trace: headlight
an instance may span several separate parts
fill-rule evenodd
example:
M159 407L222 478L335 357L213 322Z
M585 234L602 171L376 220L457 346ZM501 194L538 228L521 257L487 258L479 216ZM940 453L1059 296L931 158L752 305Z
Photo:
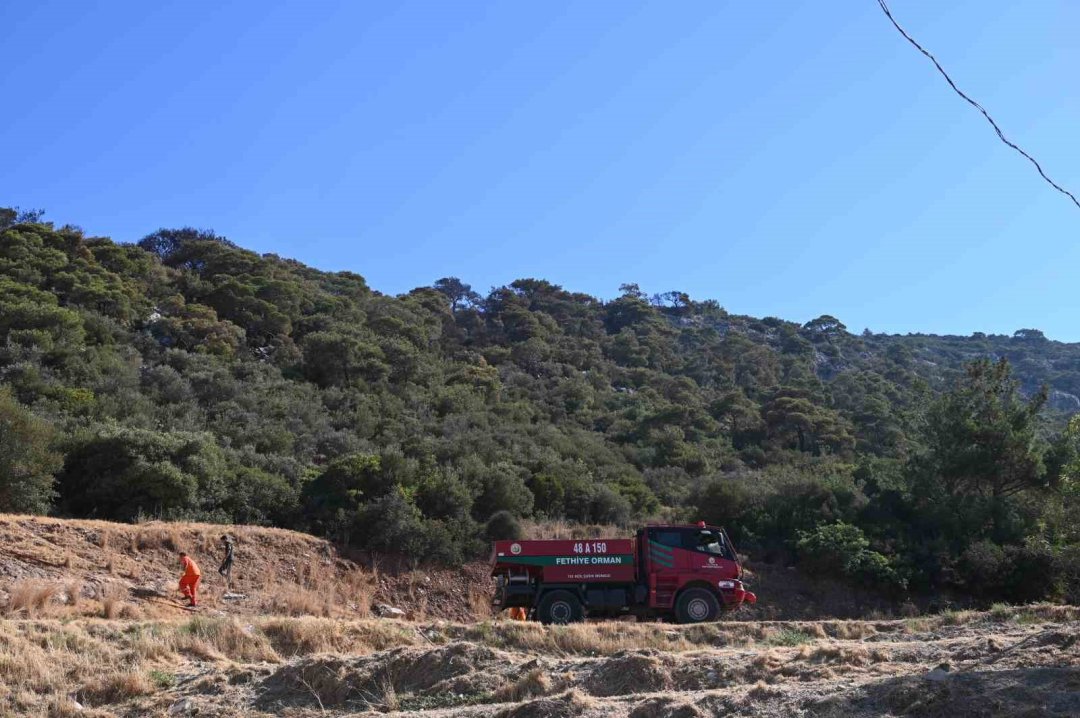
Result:
M736 586L736 582L729 580L723 580L718 582L718 587L721 589L734 589Z

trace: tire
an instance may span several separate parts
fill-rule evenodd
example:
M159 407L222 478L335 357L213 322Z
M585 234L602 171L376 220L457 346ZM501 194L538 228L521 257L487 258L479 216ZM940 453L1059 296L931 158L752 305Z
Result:
M677 622L681 624L709 622L716 620L720 612L720 605L714 593L708 589L700 588L689 588L682 592L677 599L675 610Z
M566 624L583 620L583 607L577 596L568 591L556 590L545 594L537 608L537 617L543 625L555 624Z

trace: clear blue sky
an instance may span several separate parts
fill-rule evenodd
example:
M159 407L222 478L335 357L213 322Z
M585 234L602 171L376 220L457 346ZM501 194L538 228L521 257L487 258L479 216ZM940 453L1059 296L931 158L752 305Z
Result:
M250 249L290 256L323 269L359 271L375 289L395 294L455 274L482 291L520 277L542 277L571 289L611 298L624 281L654 292L676 289L718 301L730 311L802 321L834 313L854 331L999 332L1037 326L1053 338L1080 341L1080 211L1043 183L890 27L874 0L739 2L255 2L91 3L7 0L0 4L0 152L0 205L45 208L49 219L129 242L163 226L209 227ZM1080 192L1080 4L1072 0L892 0L897 17L1058 181Z

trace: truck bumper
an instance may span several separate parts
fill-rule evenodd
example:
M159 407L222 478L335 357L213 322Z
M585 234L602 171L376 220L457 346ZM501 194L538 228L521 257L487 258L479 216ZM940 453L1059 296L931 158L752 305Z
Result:
M756 604L757 600L756 594L750 591L746 590L741 581L732 581L733 586L729 588L721 588L721 592L724 602L724 608L727 610L735 610L745 603Z

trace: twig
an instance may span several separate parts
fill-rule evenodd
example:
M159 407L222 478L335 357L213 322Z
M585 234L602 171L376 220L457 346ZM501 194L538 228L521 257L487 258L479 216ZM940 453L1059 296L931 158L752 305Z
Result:
M311 685L308 681L301 676L297 676L299 681L313 696L316 700L319 706L320 712L325 713L326 710L319 694Z

